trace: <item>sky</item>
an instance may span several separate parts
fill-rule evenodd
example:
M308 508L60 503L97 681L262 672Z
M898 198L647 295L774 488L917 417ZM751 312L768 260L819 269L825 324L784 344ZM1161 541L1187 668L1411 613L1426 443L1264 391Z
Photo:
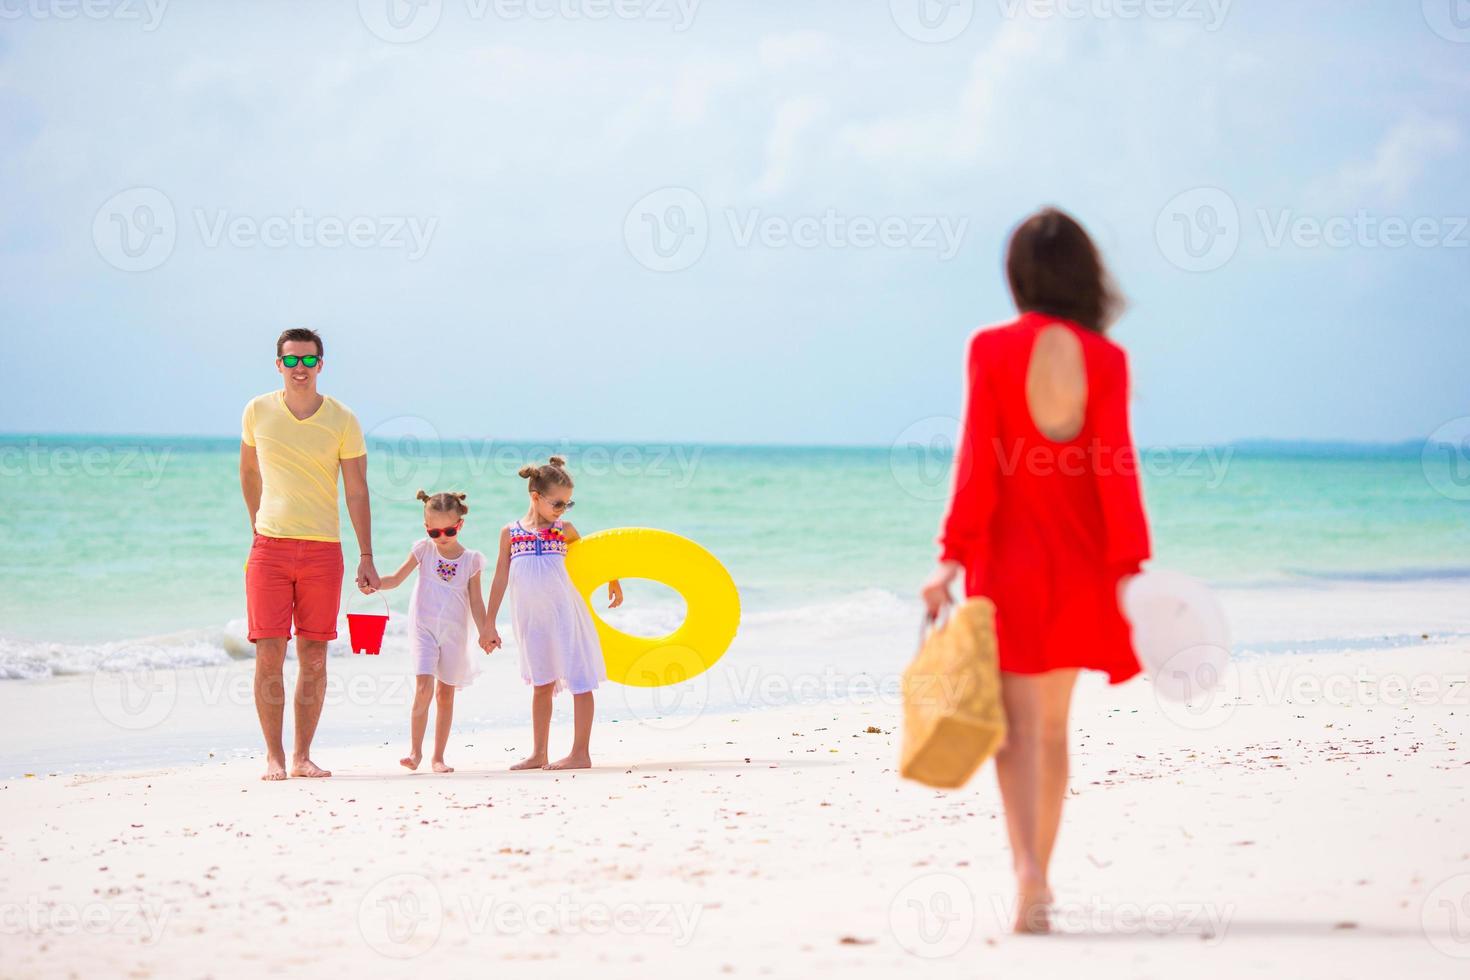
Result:
M159 0L0 0L0 374L0 431L233 435L247 399L279 385L272 343L282 328L311 325L327 338L322 389L352 406L370 433L398 428L452 437L881 445L959 414L965 341L975 328L1013 315L1000 264L1008 229L1041 204L1068 208L1092 230L1131 305L1112 333L1132 359L1134 431L1146 445L1213 443L1242 439L1412 440L1470 411L1470 7L1463 0L1291 2L1208 0L347 0L190 4Z

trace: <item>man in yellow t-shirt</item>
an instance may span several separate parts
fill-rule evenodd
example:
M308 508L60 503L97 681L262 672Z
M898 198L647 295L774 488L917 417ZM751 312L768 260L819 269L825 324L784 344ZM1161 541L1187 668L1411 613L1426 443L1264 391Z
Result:
M284 387L253 399L243 411L240 480L254 536L246 571L248 638L256 645L255 702L267 749L267 780L332 775L310 760L310 747L324 702L327 642L335 638L344 566L339 536L338 473L342 475L347 505L361 553L356 578L359 588L376 589L380 581L372 559L370 506L366 477L366 447L358 420L344 405L316 391L323 360L322 338L310 329L289 329L278 338L276 363ZM294 622L299 673L296 687L294 749L288 770L282 739L284 704L283 661Z

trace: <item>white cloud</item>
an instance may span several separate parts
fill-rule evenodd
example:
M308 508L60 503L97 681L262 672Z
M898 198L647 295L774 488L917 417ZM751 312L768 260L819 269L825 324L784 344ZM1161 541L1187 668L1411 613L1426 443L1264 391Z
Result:
M799 97L785 100L776 109L772 126L765 143L765 167L753 191L758 195L766 196L779 193L787 188L798 164L799 142L803 133L810 125L827 111L828 103L824 98Z
M772 70L780 70L792 67L819 67L830 63L836 52L836 44L829 34L818 31L810 30L765 36L758 44L758 58L763 66Z
M917 113L851 124L843 128L842 139L855 153L874 162L917 161L947 169L975 163L987 146L996 144L998 109L1005 100L1025 100L1025 88L1017 81L1024 71L1048 68L1062 60L1064 49L1060 36L1033 20L1011 20L1001 25L993 41L974 58L965 84L949 100L943 91L934 91L934 105Z
M1357 207L1401 203L1434 160L1460 148L1464 142L1462 130L1453 122L1416 114L1402 120L1385 134L1368 160L1347 163L1333 175L1309 187L1308 194L1316 204Z

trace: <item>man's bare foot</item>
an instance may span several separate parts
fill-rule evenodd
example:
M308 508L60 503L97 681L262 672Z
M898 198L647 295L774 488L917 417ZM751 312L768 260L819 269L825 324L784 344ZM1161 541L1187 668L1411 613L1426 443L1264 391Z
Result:
M591 767L590 754L586 753L573 753L558 761L545 765L544 769L551 770L585 769Z
M422 757L421 753L413 753L400 759L400 764L404 767L412 771L416 771L421 762Z
M283 759L268 757L266 773L260 778L264 781L279 781L288 778Z
M302 759L294 762L290 771L291 777L317 778L330 777L332 773L319 767L309 759Z
M545 767L547 762L547 757L543 754L530 756L524 760L510 767L510 771L517 771L535 769L541 769Z
M436 773L450 773L455 772L453 768L446 765L442 759L437 759L432 761L432 770Z

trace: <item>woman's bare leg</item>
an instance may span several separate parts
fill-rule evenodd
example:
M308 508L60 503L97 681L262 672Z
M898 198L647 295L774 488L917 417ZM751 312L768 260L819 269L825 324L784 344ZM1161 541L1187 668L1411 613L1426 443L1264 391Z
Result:
M433 771L437 773L447 773L454 771L445 764L444 757L453 717L455 690L454 686L441 682L436 685L436 728L435 749L431 764Z
M433 699L434 679L433 675L417 675L414 699L411 710L411 753L400 760L401 765L411 770L416 770L421 762L423 741L427 725L429 706Z
M539 769L545 767L548 757L548 744L553 698L555 687L554 683L536 686L533 690L532 716L533 720L533 753L523 761L512 766L511 770Z
M549 769L571 769L590 768L590 736L594 713L594 696L592 691L573 695L574 707L574 743L570 755L545 767Z
M1067 722L1070 699L1077 671L1069 669L1037 675L1002 673L1002 695L1007 716L1008 740L997 755L997 774L1005 810L1018 891L1015 930L1019 932L1048 932L1047 906L1051 899L1048 881L1049 864L1058 831L1067 780Z
M1049 867L1054 846L1058 835L1069 776L1069 710L1078 670L1071 669L1053 671L1043 675L1040 787L1040 824L1038 830L1038 847L1043 876L1049 881Z

